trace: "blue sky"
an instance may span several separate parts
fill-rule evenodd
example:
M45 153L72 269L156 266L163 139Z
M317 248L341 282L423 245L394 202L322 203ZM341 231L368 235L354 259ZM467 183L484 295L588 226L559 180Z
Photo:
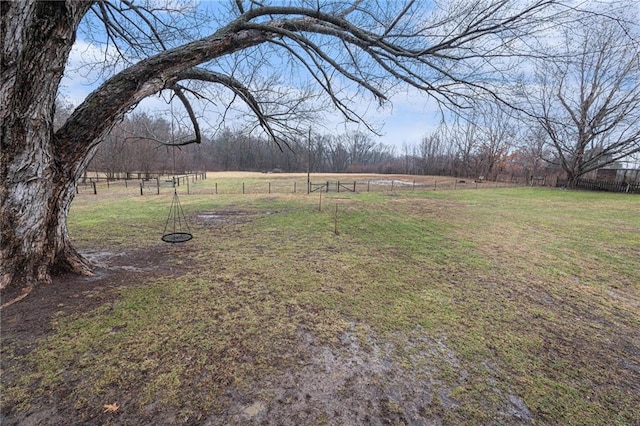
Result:
M363 99L356 105L360 113L381 132L381 136L370 133L371 138L375 141L401 149L405 145L417 145L424 136L435 130L440 120L439 110L436 102L414 89L394 95L384 107L379 107L374 100ZM88 62L102 62L104 55L99 46L90 44L82 38L82 32L80 32L59 91L72 104L77 105L104 80L99 73L99 69L81 65ZM354 130L367 130L362 126L351 123L345 124L344 118L337 113L328 112L321 117L325 128L313 129L321 134L331 133L338 134ZM168 114L168 106L160 97L151 97L140 103L137 110L151 113ZM204 1L199 5L206 8L217 7L219 2ZM234 129L234 122L231 118L225 125ZM203 123L203 131L207 132L207 126Z
M370 133L371 138L375 141L401 149L405 145L417 145L424 136L435 130L440 121L440 113L435 101L414 89L397 94L390 99L390 103L380 107L373 101L369 102L363 98L361 106L364 116L376 126L381 126L380 132L381 136ZM76 70L83 57L95 54L92 47L81 41L74 49L67 72L63 78L60 91L66 100L75 105L81 103L91 91L97 88L97 83L101 82L96 73L85 70ZM345 123L344 119L337 113L328 114L324 117L325 129L317 129L318 133L332 133L339 134L347 131L360 130L366 131L365 127L350 123ZM166 114L168 109L166 102L158 97L151 97L142 102L135 111L143 111L151 113ZM230 119L228 126L233 128L234 124Z
M436 101L415 89L407 88L406 91L400 91L390 98L390 102L379 108L375 100L363 98L350 105L373 126L379 129L381 136L370 133L371 140L401 149L405 146L414 146L437 128L441 119L440 110ZM77 105L103 81L99 72L99 66L95 68L83 67L83 63L92 62L102 64L105 54L98 45L93 45L86 42L81 31L71 55L65 76L62 82L61 93L70 102ZM311 129L316 134L339 134L355 130L366 130L364 126L351 123L345 124L345 119L336 112L328 111L321 116L324 127ZM142 101L137 110L169 117L169 107L163 99L155 96ZM198 21L204 25L194 26L195 30L204 33L211 33L214 29L214 18L223 14L215 14L209 16L210 20ZM209 113L212 121L221 115L220 111L210 106L201 127L205 134L211 134L216 128L207 127L206 120ZM264 69L286 69L286 62L278 59L278 54L274 54L265 61L269 66ZM218 9L224 3L217 1L204 1L197 3L199 8L210 9ZM223 126L235 129L239 127L233 114L229 114ZM295 91L287 81L280 81L278 87L287 92ZM296 70L290 74L290 79L297 79L299 74ZM182 0L154 0L159 2L174 1L178 4L183 4ZM353 88L345 88L345 94L353 93ZM96 25L95 30L100 37L100 25ZM193 105L198 110L203 111L203 106ZM238 116L247 116L247 112L240 112ZM172 42L177 43L182 41L176 38ZM520 63L520 71L525 70ZM329 101L325 97L324 104Z

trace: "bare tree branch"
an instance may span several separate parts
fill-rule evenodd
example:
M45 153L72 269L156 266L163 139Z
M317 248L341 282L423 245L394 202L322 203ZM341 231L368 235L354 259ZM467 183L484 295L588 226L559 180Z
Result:
M579 178L590 172L624 159L640 151L640 45L626 36L633 33L631 28L621 30L622 21L586 21L576 22L572 31L564 35L565 53L555 66L549 63L539 64L537 74L537 92L526 95L532 114L545 131L554 149L555 158L548 159L553 163L560 164L567 175L570 187Z
M187 112L193 126L195 134L195 139L189 140L184 142L183 145L185 145L193 143L200 144L202 140L199 124L192 107L181 86L175 84L172 88L177 96L181 101Z

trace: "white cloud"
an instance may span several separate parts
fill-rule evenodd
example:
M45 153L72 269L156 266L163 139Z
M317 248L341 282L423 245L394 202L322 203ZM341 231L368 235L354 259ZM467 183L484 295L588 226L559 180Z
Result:
M104 81L106 76L113 73L123 67L118 65L116 52L111 49L107 50L94 44L81 40L77 40L72 49L69 56L59 92L70 102L75 105L79 104L94 90Z
M390 105L379 108L375 100L358 97L351 89L343 88L345 95L355 101L351 106L375 128L379 129L383 136L372 135L373 140L400 148L405 144L418 144L422 137L436 128L439 121L437 103L415 89L397 94L390 99ZM105 51L105 47L93 44L79 38L72 49L59 92L72 104L78 105L109 76L122 69L124 64L117 62L116 52L111 49ZM338 111L332 110L322 114L323 129L318 129L318 133L342 133L354 130L366 131L365 125L347 122ZM169 118L170 114L166 100L155 95L144 100L137 106L136 110L159 114ZM195 100L193 107L199 111L206 111L210 116L210 121L217 124L222 114L225 103L222 99L219 106L198 104ZM226 126L235 128L246 113L228 113ZM208 130L204 122L202 126L203 131ZM323 97L323 103L327 105L327 98ZM221 91L225 96L231 94Z

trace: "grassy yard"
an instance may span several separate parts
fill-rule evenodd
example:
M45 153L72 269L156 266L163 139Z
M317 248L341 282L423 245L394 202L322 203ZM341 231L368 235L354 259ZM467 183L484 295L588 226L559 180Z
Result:
M271 420L274 424L440 424L640 424L640 209L640 197L621 194L577 192L543 188L497 188L458 190L411 189L352 193L212 193L213 184L239 187L242 177L213 176L191 184L189 196L181 186L180 198L195 239L182 245L166 245L159 241L171 200L171 191L149 196L114 187L96 196L82 192L73 203L69 224L71 236L81 250L106 259L100 277L87 280L87 285L108 284L96 303L59 307L49 318L51 330L28 344L3 330L2 415L13 421L54 412L72 422L135 423L253 424ZM19 322L16 305L37 302L38 293L1 312L4 326ZM270 178L250 177L252 186L265 186ZM293 187L282 175L277 187Z

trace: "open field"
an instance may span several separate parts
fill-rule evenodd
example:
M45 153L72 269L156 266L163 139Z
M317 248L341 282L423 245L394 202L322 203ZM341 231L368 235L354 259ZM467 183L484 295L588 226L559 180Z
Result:
M180 191L191 194L211 195L230 194L307 194L307 173L299 173L219 172L205 174L201 173L192 173L188 175L171 176L164 176L160 178L119 180L108 181L105 175L91 173L86 180L78 185L78 194L117 195L156 195L173 192L174 179ZM413 190L451 190L501 188L518 186L513 182L478 181L471 179L460 179L451 177L435 176L358 174L322 174L312 173L310 177L311 184L310 188L311 192L390 192ZM203 175L208 181L202 182Z
M59 276L53 285L34 290L26 299L2 310L2 424L322 424L511 424L640 425L640 197L633 195L566 191L543 188L496 188L485 182L483 190L456 190L430 186L436 178L401 177L341 175L317 180L405 180L411 188L306 194L306 175L211 174L178 190L194 239L184 244L163 244L160 239L174 190L163 187L159 196L119 185L99 188L98 195L80 190L69 217L70 234L78 247L98 264L95 277ZM297 191L246 191L273 182L286 189L301 181Z

